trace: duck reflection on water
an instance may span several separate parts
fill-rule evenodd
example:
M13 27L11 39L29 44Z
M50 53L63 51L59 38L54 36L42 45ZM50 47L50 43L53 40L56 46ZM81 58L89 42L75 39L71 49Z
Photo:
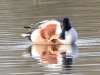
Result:
M53 68L58 68L55 66L59 65L62 66L63 69L71 69L72 68L73 60L78 57L78 49L76 45L33 45L29 47L24 51L26 52L23 52L23 55L25 58L30 57L36 59L42 63L48 65L48 67Z

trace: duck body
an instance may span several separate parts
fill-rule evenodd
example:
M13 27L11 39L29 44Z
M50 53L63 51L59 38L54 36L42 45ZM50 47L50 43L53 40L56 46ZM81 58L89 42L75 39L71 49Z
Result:
M29 39L30 37L31 42L33 42L35 44L74 44L76 41L78 37L78 35L76 31L73 27L71 27L69 23L69 19L68 18L68 23L64 23L67 24L67 27L65 24L65 28L64 25L62 29L61 25L62 27L62 23L56 20L49 20L43 21L41 21L45 23L40 24L38 27L38 29L36 29L33 31L32 31L30 35L26 34L26 36L24 35L25 38L27 35Z
M50 20L52 21L49 21L46 23L39 26L41 28L34 30L36 31L33 31L32 35L31 33L31 38L32 42L36 44L40 44L40 43L43 44L48 43L45 41L49 39L54 35L59 34L61 31L60 22L59 22L55 20ZM43 42L43 41L44 41L45 42ZM41 43L41 42L42 42L42 43Z

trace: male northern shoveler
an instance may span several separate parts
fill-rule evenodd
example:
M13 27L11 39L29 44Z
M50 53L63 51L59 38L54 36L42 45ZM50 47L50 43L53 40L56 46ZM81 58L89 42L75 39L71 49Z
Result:
M30 40L35 44L74 44L76 41L78 37L78 35L75 29L72 27L68 18L64 18L63 21L64 22L60 22L56 20L48 20L42 21L38 23L40 25L38 26L39 28L33 31L29 31L29 33L25 34L21 34L21 36L25 37L29 37Z

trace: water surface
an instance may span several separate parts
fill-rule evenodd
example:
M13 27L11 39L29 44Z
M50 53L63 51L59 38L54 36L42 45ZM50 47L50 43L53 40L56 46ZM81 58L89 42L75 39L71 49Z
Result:
M34 5L33 0L0 0L0 74L3 75L66 75L64 74L71 75L99 75L100 73L100 49L99 45L100 45L100 20L100 14L99 16L100 8L100 1L98 0L93 1L89 0L84 1L82 0L41 0L41 4L37 3ZM28 31L22 27L28 25L44 20L49 19L55 19L59 20L64 18L65 17L71 18L70 19L72 25L77 31L79 35L79 38L77 42L76 42L78 50L77 56L73 61L72 68L69 70L62 67L62 64L57 64L56 63L56 67L52 66L51 66L39 61L41 57L40 55L38 58L38 59L35 57L25 56L27 57L26 59L23 55L23 51L24 53L26 49L27 48L33 44L28 40L24 38L23 38L19 35ZM63 61L59 61L60 63Z

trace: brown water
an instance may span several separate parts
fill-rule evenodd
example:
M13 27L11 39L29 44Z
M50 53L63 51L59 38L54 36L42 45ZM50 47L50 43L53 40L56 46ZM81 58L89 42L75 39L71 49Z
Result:
M100 1L98 0L41 0L41 3L34 4L33 1L34 0L0 0L0 75L99 75L100 73L100 27L99 23L100 21ZM71 18L70 19L72 25L77 31L79 35L79 38L77 42L76 43L77 45L74 51L74 48L72 48L72 52L73 54L75 50L76 52L75 56L74 54L67 55L70 58L72 65L69 66L73 68L67 69L63 67L63 62L65 61L60 60L55 64L51 64L51 65L48 63L46 64L41 61L41 56L36 57L32 55L26 53L26 55L23 54L24 51L25 53L26 48L32 45L32 43L26 39L23 38L19 35L28 31L22 27L28 25L35 23L42 20L51 19L55 19L60 20L58 19L62 19L65 17ZM60 59L63 59L60 51L59 56L60 54L59 58L57 55L50 55L50 57L53 56L55 56ZM31 48L27 50L31 50L27 52L29 52L32 50ZM67 53L65 49L63 52ZM44 59L47 61L45 57ZM35 50L37 49L32 48ZM45 47L41 48L44 49L44 48ZM58 48L57 48L58 50L60 49ZM70 56L74 55L73 56L73 57ZM77 48L78 45L78 50Z

